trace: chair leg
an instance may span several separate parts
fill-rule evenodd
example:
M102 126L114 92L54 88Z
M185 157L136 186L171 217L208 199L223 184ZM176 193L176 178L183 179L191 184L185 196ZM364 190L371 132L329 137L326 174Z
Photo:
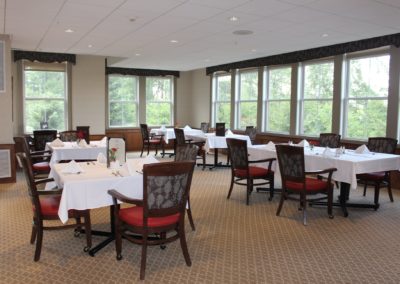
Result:
M180 226L179 229L179 234L180 242L182 250L187 266L191 266L192 263L191 262L190 256L188 251L186 239L184 230L184 226Z
M190 203L190 199L188 199L188 207L186 211L187 211L188 217L192 230L193 231L195 231L195 227L192 215Z
M205 151L203 151L202 156L203 165L202 170L204 170L205 169L206 161Z
M253 181L252 179L248 179L247 182L247 192L246 201L246 205L249 205L249 201L250 195L252 191L253 187Z
M283 188L282 191L280 199L280 202L278 206L277 213L276 211L276 216L279 216L282 208L285 197L285 193Z
M36 246L35 250L34 261L39 261L41 252L43 237L43 225L42 221L39 221L37 227L37 233Z
M35 244L34 243L36 239L37 233L37 227L36 222L34 219L32 225L32 230L30 242L31 244Z
M274 194L274 176L272 176L272 178L270 180L270 194L269 201L272 201Z
M146 232L144 235L143 233L143 241L142 246L141 261L140 278L142 280L144 280L145 276L146 263L147 253L147 240L148 236Z
M364 185L363 196L366 196L367 183L366 181Z
M389 180L387 187L388 194L391 202L394 202L393 196L392 194L391 183Z
M379 183L376 183L375 186L374 198L375 210L377 210L379 206L379 198L380 188Z
M234 177L232 173L231 179L231 183L227 198L228 200L230 198L234 183Z
M145 146L144 141L142 147L140 157L142 157Z
M330 186L329 190L328 191L328 202L327 207L329 219L330 217L332 220L333 216L332 210L333 204L333 186Z

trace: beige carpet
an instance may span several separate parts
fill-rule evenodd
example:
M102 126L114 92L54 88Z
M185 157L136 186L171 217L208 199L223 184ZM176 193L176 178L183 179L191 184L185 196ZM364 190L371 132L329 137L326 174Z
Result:
M366 209L349 209L349 218L344 218L338 208L334 210L335 218L331 220L327 218L326 208L310 208L308 212L308 226L302 226L302 213L297 210L297 204L291 200L285 203L280 217L275 216L279 195L270 203L266 194L253 192L249 206L245 206L245 187L235 186L230 200L226 199L230 177L230 169L219 169L212 171L196 168L191 193L191 201L196 231L192 231L188 223L186 227L188 245L192 263L192 267L187 267L183 258L179 242L171 243L164 251L157 247L149 247L145 282L154 283L400 283L400 192L395 189L394 204L389 201L386 190L381 192L381 208L377 211ZM45 232L41 260L33 263L34 246L29 243L31 228L31 207L23 177L19 172L17 183L0 185L0 283L139 283L140 247L123 241L123 261L115 260L114 242L102 250L94 257L89 256L82 251L85 244L84 236L75 239L72 230ZM108 229L108 208L91 210L94 229ZM370 189L366 197L361 197L361 190L351 191L352 199L372 200L374 190ZM94 236L93 243L101 241L102 237Z

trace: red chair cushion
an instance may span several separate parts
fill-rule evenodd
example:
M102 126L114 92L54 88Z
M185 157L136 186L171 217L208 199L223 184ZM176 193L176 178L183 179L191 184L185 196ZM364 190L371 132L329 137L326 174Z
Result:
M327 183L326 181L312 178L306 178L305 182L306 184L306 191L311 191L311 192L315 191L319 191L323 190L327 188ZM294 191L299 191L303 190L303 183L288 181L287 180L286 185L287 189Z
M268 169L262 168L263 167L250 166L249 169L249 173L250 177L256 178L257 177L264 177L268 175L269 173ZM246 178L247 176L247 171L243 169L235 169L234 172L235 176L242 178Z
M36 171L50 171L50 166L48 162L37 162L39 163L34 163L32 166L33 170Z
M374 173L369 173L361 174L357 175L357 178L364 180L373 181L380 181L384 180L385 176L385 172L372 172Z
M143 207L137 206L133 207L132 207L120 209L119 214L119 218L124 222L130 225L135 226L142 227L143 225ZM154 217L148 218L148 227L154 227L167 226L176 223L178 223L179 219L179 213L172 215L164 217Z
M58 216L58 212L61 196L59 195L55 196L44 196L40 197L41 211L42 215L49 216Z

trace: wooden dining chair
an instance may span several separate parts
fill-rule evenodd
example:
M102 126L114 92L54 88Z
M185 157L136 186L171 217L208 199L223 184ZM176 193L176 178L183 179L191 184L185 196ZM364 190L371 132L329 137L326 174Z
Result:
M47 142L51 142L57 138L57 130L34 130L33 133L34 147L35 151L41 151L45 150L45 147Z
M140 154L141 158L145 147L147 148L147 155L149 155L150 148L154 148L156 152L155 155L157 155L159 147L162 151L162 157L164 157L165 153L164 145L164 141L163 139L164 135L160 135L150 134L147 124L140 124L141 133L142 137L142 145L141 156Z
M270 199L272 199L274 191L274 172L271 168L272 162L277 159L273 158L248 161L247 141L245 140L231 138L227 138L226 140L231 161L231 181L227 199L229 199L231 195L234 184L242 185L246 186L246 204L249 205L249 198L254 186L269 185ZM268 168L264 168L259 166L250 166L255 163L268 163ZM256 180L261 180L263 181L253 182Z
M196 159L202 159L202 163L203 165L202 169L204 170L205 169L206 161L206 152L204 148L205 144L205 141L194 141L191 139L186 139L185 137L184 130L180 128L174 128L176 148L178 147L176 146L181 146L187 144L187 143L197 145L198 149L197 155L195 160L196 162Z
M318 201L323 199L327 199L328 214L329 218L333 218L332 210L333 202L333 192L332 175L336 168L332 168L316 171L305 171L304 148L290 145L275 145L276 149L282 181L282 191L279 205L276 214L279 217L284 201L288 199L296 200L300 201L299 210L303 210L303 224L307 226L307 216L306 211L307 203L311 201ZM324 174L329 174L326 180L311 177L309 176L321 175ZM317 194L323 194L323 197L318 196ZM296 198L292 196L296 194Z
M249 136L250 140L253 145L256 144L257 128L256 128L253 126L246 126L245 133L245 135Z
M207 122L201 122L200 126L200 130L204 131L202 132L204 133L208 133L209 131L209 125L211 125Z
M30 243L33 244L36 242L34 261L39 261L41 253L43 238L43 234L44 230L53 230L75 228L75 236L79 236L82 228L84 227L86 235L86 245L84 249L85 252L89 251L92 244L91 231L90 210L70 210L68 213L70 218L74 218L76 222L75 224L71 224L51 225L47 226L44 221L55 220L59 220L58 211L62 190L38 190L37 186L54 180L50 178L39 180L35 180L30 162L24 153L18 153L18 159L21 163L25 176L29 195L31 200L33 211L33 216L32 229ZM84 218L83 224L81 218Z
M74 142L78 140L78 132L75 130L71 130L67 131L63 131L59 133L59 137L61 141L66 142Z
M338 148L340 147L340 143L341 135L333 133L320 133L319 139L319 143L318 143L320 147Z
M381 172L376 172L360 174L357 175L357 178L360 183L364 185L363 195L366 195L367 186L373 186L375 190L374 198L374 202L377 209L379 205L379 201L380 189L383 187L387 187L388 194L391 202L394 202L391 186L391 171L383 171ZM368 140L367 148L372 152L391 154L395 153L397 145L397 140L392 138L382 137L370 137Z
M129 242L141 245L142 249L141 258L140 279L143 280L145 275L147 252L147 246L152 245L164 245L179 239L183 254L187 265L191 267L191 261L187 246L184 226L185 210L189 195L194 167L194 162L184 161L180 162L171 162L148 164L143 165L143 199L139 200L129 198L115 190L109 190L108 193L112 196L114 205L116 248L117 260L122 260L122 236ZM126 203L136 205L134 206L121 208L119 201ZM140 237L132 236L132 233ZM154 238L155 235L160 237Z

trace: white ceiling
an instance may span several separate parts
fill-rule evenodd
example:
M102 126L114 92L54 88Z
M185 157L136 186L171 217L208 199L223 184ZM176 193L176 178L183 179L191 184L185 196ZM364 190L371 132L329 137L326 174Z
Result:
M108 57L113 66L136 68L177 70L183 71L293 51L328 45L400 32L400 0L0 0L0 33L11 35L11 44L13 49L36 51L99 55ZM254 33L250 35L233 35L234 30L250 30ZM236 16L239 21L228 21L231 16ZM74 33L66 33L65 29L72 29ZM170 43L175 39L178 43Z

